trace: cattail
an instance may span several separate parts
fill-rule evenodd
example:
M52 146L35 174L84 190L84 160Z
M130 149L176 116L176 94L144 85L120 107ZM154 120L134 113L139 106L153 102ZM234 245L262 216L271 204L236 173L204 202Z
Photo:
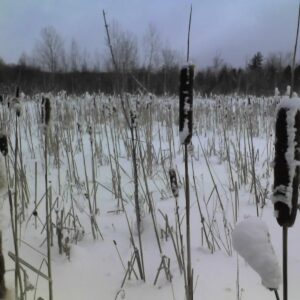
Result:
M21 104L19 98L20 93L19 91L19 87L16 88L16 93L15 98L12 99L13 108L15 109L16 113L16 114L19 118L21 114Z
M80 134L81 132L81 125L78 121L77 123L77 129Z
M90 124L88 127L88 131L87 129L89 135L90 135L91 138L92 136L92 127Z
M180 144L189 144L191 140L192 136L193 120L193 89L194 69L194 65L189 65L182 68L180 74L180 79L179 102L179 126Z
M300 154L299 150L300 144L300 99L285 99L278 105L277 110L275 130L276 130L275 145L274 174L274 184L272 200L274 204L275 214L279 225L284 226L293 226L296 217L298 201L299 167Z
M171 186L171 189L174 197L177 198L179 195L177 179L176 172L172 167L170 170L169 168L169 174Z
M7 186L7 183L6 178L7 180L6 167L4 157L7 155L8 151L7 136L3 134L0 134L0 150L2 154L2 156L0 153L0 192L4 191Z
M15 97L18 98L19 98L20 92L19 86L17 86L16 91Z
M42 119L42 123L46 125L49 125L51 114L51 106L49 98L45 97L43 97L42 100L42 110L41 115Z
M0 134L0 150L3 156L6 156L8 153L8 143L7 136L5 134L1 133Z
M137 116L135 111L130 110L130 119L132 128L135 128L136 126L136 120Z
M19 100L17 99L15 99L14 103L14 107L17 115L19 118L21 114L21 105Z

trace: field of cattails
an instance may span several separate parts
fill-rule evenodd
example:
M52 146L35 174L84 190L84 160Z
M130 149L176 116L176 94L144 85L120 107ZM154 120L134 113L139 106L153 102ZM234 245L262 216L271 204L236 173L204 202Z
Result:
M0 107L0 167L0 228L2 232L2 251L5 262L5 275L0 273L11 296L16 295L20 299L82 300L107 299L185 299L187 280L186 209L184 148L180 145L179 126L179 105L177 97L158 98L152 95L137 95L107 96L102 94L71 96L62 93L55 95L21 96L17 98L4 97ZM273 176L275 109L280 97L265 98L225 96L202 98L195 95L193 106L193 143L188 145L189 192L190 200L190 249L194 299L275 299L274 293L261 285L261 279L233 249L232 231L237 223L251 216L260 218L268 225L273 246L281 265L281 229L277 224L271 199ZM298 220L289 233L289 288L291 299L297 299L300 268Z

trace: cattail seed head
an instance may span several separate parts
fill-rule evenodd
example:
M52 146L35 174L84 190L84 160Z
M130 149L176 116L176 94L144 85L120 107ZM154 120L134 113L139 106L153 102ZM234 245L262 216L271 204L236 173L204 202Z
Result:
M0 193L2 196L2 193L6 190L7 186L7 181L6 166L4 157L4 153L3 155L0 155ZM4 152L6 156L7 153L8 152ZM2 153L2 150L1 151Z
M130 110L130 117L131 125L134 129L136 126L136 120L137 116L135 111Z
M17 98L19 98L20 92L19 86L17 86L15 96Z
M0 150L3 156L6 156L8 153L8 143L7 136L5 134L1 134L0 132Z
M88 127L88 133L91 137L92 135L92 127L90 124Z
M20 101L18 98L14 97L15 98L12 98L8 101L7 106L8 104L8 108L14 109L16 113L17 117L20 117L22 109Z
M277 110L275 129L275 147L274 170L274 183L272 200L273 200L276 218L280 226L292 226L296 218L298 202L298 188L300 171L299 166L300 154L299 150L300 144L300 99L289 99L281 102Z
M180 74L179 102L179 126L180 144L189 144L191 140L192 136L193 120L193 91L194 69L194 65L189 65L182 68Z
M177 179L176 172L172 167L170 170L169 168L169 174L171 186L171 189L174 197L177 198L179 195Z
M81 125L78 121L77 123L77 129L80 133L81 131Z
M42 118L42 123L46 125L46 126L49 125L51 116L51 105L50 101L48 97L43 97L42 100L42 110L41 114Z

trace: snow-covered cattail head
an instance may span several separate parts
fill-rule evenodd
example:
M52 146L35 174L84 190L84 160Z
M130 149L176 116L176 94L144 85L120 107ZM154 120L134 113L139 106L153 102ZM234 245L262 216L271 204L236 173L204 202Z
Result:
M262 220L254 217L250 217L238 223L232 233L232 240L233 246L240 256L242 256L249 265L260 275L263 285L267 288L272 290L275 289L276 291L281 283L281 274L277 257L271 242L268 227Z
M193 91L194 69L194 65L189 65L182 68L180 74L180 78L179 101L179 128L180 144L189 144L191 140L192 136L193 120Z
M176 172L172 167L170 170L169 168L169 173L171 188L173 194L176 199L179 196L178 187Z
M42 109L41 113L42 119L42 123L46 125L49 125L50 121L51 113L51 106L50 101L48 97L42 97L42 106L41 104Z
M275 214L279 225L284 226L293 226L296 217L298 201L298 193L300 157L299 147L300 147L300 98L285 98L278 104L277 109L275 131L275 148L274 171L274 183L272 200L274 204Z
M8 144L7 135L2 133L0 133L0 150L3 156L6 156L8 153Z

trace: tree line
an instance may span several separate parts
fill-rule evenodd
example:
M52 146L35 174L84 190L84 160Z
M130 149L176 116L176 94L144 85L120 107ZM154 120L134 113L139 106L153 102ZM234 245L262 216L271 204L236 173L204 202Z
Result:
M12 93L17 84L27 94L32 94L38 92L58 91L63 90L72 94L80 94L86 91L91 92L102 92L108 94L117 93L121 90L129 93L150 92L157 95L172 94L178 94L178 80L181 56L177 51L167 46L161 46L160 36L154 25L149 25L143 40L143 58L139 57L137 40L134 35L120 28L118 24L114 22L110 28L110 41L114 54L116 69L113 65L111 56L109 52L95 55L93 62L88 54L80 49L76 40L72 39L69 50L65 48L63 40L53 27L47 27L42 29L40 37L30 55L23 53L17 64L7 64L0 57L0 93ZM194 84L195 92L208 96L212 94L265 95L273 95L276 87L283 93L291 82L291 76L290 55L283 55L279 53L274 53L264 57L261 52L257 52L246 62L244 67L236 68L229 65L218 55L214 57L212 66L196 70ZM300 66L296 65L294 86L296 93L300 88Z

